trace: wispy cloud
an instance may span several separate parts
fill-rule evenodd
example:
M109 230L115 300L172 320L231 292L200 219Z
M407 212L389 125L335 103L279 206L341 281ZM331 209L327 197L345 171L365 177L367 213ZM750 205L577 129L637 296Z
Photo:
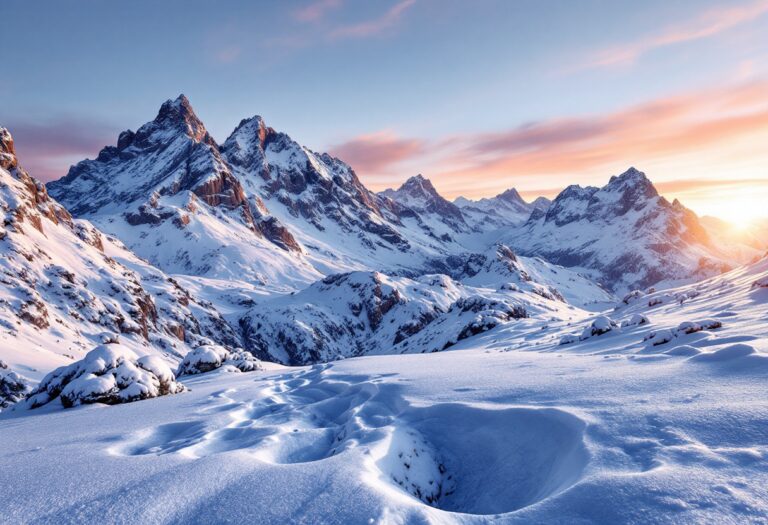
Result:
M414 5L416 0L401 0L380 16L376 18L354 24L339 26L330 31L330 35L331 39L358 38L373 36L379 34L392 27L399 21L405 11Z
M104 145L114 143L118 132L116 127L101 121L91 120L79 117L60 116L46 121L26 121L20 120L3 123L10 131L14 138L16 149L21 165L33 176L44 181L54 180L66 174L70 165L88 157L93 158Z
M692 92L654 100L608 113L547 120L525 124L512 129L488 133L464 134L430 141L389 135L386 140L363 140L350 142L354 147L336 149L337 156L350 162L367 182L380 189L399 183L416 170L432 177L439 190L449 196L466 195L475 197L492 195L515 185L530 195L537 190L551 196L558 189L576 180L597 183L631 165L659 171L648 173L656 180L672 180L678 166L685 173L707 173L711 178L715 161L735 178L739 172L745 178L762 174L755 171L755 165L768 160L768 154L763 146L768 138L768 80L757 80L747 83ZM379 174L389 156L399 164L393 168L408 166L408 172L392 173L386 181ZM738 168L748 163L749 170Z
M447 141L454 151L451 159L468 166L457 173L482 172L489 174L549 174L588 169L617 162L635 163L704 149L724 141L765 132L768 127L768 82L764 80L733 87L713 89L660 99L607 114L545 121L526 125L508 131L477 135L473 137L455 137Z
M729 5L716 8L706 11L688 22L670 27L659 33L650 35L635 41L600 51L595 56L573 69L588 69L630 64L643 55L654 50L668 46L708 38L714 36L752 21L768 12L768 0L759 0L749 4L737 6Z
M329 12L340 7L343 2L340 0L315 0L309 4L293 12L294 18L302 22L313 22L322 19Z
M357 137L331 148L330 153L348 162L356 169L368 174L380 174L391 170L402 161L420 156L424 152L425 146L424 141L417 139L407 139L399 138L391 132L385 131Z

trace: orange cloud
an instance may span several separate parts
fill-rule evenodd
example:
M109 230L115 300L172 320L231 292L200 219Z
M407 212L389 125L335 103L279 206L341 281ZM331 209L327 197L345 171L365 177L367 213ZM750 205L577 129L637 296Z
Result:
M500 132L458 135L434 141L376 134L355 139L334 149L334 153L351 164L372 188L381 189L395 185L414 173L425 173L446 197L481 197L494 195L515 186L527 197L556 195L562 187L574 183L603 185L610 175L619 173L632 164L646 171L665 195L684 197L686 203L702 203L701 210L715 209L718 192L731 191L737 183L742 200L748 197L748 187L762 188L768 177L768 78L737 85L708 89L654 100L609 113L547 120L528 124Z
M415 0L401 0L387 11L381 16L375 19L355 24L337 27L329 34L332 39L367 37L378 34L391 27L398 22L405 11L415 4Z
M605 115L551 120L529 124L504 132L483 134L472 137L462 136L447 139L441 146L451 153L436 170L449 190L454 191L471 179L497 179L507 180L511 177L542 177L559 178L577 173L633 164L641 166L670 157L700 152L709 154L711 149L721 151L726 143L768 134L768 81L757 81L739 86L709 90L657 100Z
M727 6L709 10L687 23L671 27L660 33L620 46L601 51L594 57L576 69L594 68L631 63L641 56L656 49L672 45L711 37L753 20L768 13L768 0L759 0L750 4L738 6Z

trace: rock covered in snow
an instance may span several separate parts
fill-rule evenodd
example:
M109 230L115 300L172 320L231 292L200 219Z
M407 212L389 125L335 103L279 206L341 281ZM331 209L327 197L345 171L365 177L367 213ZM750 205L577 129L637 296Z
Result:
M184 358L177 372L177 376L201 374L224 367L233 371L247 372L259 370L265 370L262 362L248 352L241 349L230 351L223 347L218 345L205 345L197 348L187 354Z
M0 409L3 409L24 399L31 389L29 380L23 376L9 369L8 365L4 362L0 360Z
M586 339L590 337L603 335L618 328L618 324L614 321L606 316L600 316L595 318L589 326L585 328L580 339Z
M153 355L138 356L135 352L120 344L109 344L96 347L81 360L53 371L47 375L30 395L27 401L29 408L36 408L58 399L65 408L92 403L117 404L152 398L182 392L185 388L176 378L172 370L160 357Z
M701 321L682 321L676 328L668 329L663 329L651 332L645 336L644 341L648 341L651 346L657 346L668 343L676 338L705 330L716 330L723 327L721 321L710 319L706 319Z
M649 319L644 315L636 313L630 319L624 320L621 324L622 327L629 327L645 325L650 323Z

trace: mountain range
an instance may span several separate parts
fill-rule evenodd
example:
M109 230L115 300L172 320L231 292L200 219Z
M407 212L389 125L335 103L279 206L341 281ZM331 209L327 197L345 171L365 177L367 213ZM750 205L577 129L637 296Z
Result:
M376 193L367 189L350 166L328 154L315 152L268 126L259 115L243 120L221 145L212 138L184 95L164 103L155 118L135 131L122 131L114 146L106 146L95 159L80 161L63 177L44 186L21 168L9 131L0 131L0 198L3 289L0 299L0 359L4 368L33 384L52 368L79 359L95 345L115 338L137 355L153 354L175 363L194 349L214 343L232 352L244 348L262 359L289 364L304 364L369 354L437 352L501 324L536 319L568 320L574 313L599 309L632 289L685 283L713 276L759 254L764 245L729 242L711 221L703 221L677 201L667 202L643 173L633 168L612 178L603 188L569 186L552 201L542 198L527 203L514 188L492 198L448 201L420 174L396 188Z

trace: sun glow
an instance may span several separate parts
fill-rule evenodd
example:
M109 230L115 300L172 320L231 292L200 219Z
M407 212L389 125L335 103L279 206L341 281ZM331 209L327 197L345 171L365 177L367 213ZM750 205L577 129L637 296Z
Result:
M671 191L661 191L668 198L677 198L685 205L693 210L700 216L714 216L727 222L737 229L747 229L758 221L768 219L768 208L765 203L768 202L768 182L763 178L753 180L735 180L731 183L711 185L704 181L691 181L691 188L676 188Z

